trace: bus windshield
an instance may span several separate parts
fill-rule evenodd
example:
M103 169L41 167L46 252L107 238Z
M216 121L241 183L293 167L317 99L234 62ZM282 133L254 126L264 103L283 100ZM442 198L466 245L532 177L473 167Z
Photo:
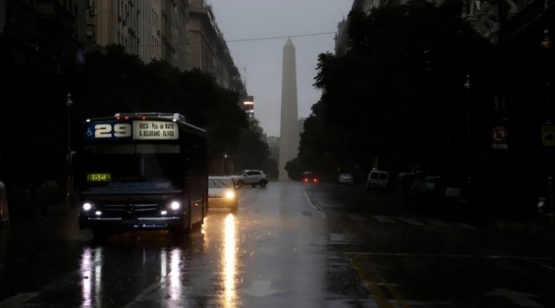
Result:
M179 187L183 180L183 176L186 171L184 159L178 144L115 144L88 145L84 147L83 158L87 163L81 167L85 188L94 188L135 187L143 189L150 189Z

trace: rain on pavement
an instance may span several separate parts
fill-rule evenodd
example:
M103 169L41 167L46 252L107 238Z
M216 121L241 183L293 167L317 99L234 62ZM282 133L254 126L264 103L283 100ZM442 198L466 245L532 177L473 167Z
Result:
M126 232L112 236L100 243L94 241L90 230L78 230L76 209L39 212L30 221L14 222L0 230L0 307L321 307L555 307L555 267L552 238L544 235L549 230L506 223L486 224L407 211L394 193L368 192L358 185L316 184L271 182L266 188L241 187L239 209L235 215L224 209L211 209L201 230L180 240L174 240L163 231Z

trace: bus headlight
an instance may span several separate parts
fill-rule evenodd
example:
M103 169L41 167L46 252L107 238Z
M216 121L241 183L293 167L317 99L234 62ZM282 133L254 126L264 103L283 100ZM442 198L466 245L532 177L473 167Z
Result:
M175 211L180 209L181 207L181 206L180 202L176 201L172 201L169 206L171 210Z
M82 208L84 211L88 211L92 209L93 207L93 206L90 202L86 202L82 204Z

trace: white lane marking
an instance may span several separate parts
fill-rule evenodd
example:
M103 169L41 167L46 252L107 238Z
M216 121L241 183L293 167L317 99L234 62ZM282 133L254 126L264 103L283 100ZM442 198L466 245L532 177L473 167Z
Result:
M255 280L248 289L246 289L240 290L240 292L253 296L258 297L262 297L279 293L286 292L283 290L272 289L271 282L270 280Z
M336 233L332 233L329 237L330 243L337 244L349 244L353 242L353 237L352 235Z
M510 290L504 289L496 289L496 290L486 293L486 295L495 296L501 296L506 298L521 307L528 307L539 308L544 306L536 302L529 298L532 297L540 297L537 295Z
M555 268L546 264L541 262L538 260L531 258L526 258L526 260L537 265L545 268L551 271L555 271Z
M0 302L0 308L22 307L24 307L24 304L31 299L37 296L40 293L36 293L32 292L34 293L21 293L6 299Z

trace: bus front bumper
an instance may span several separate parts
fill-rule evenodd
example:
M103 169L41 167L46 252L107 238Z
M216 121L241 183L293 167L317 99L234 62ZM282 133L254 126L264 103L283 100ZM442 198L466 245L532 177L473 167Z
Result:
M107 229L170 229L176 227L180 227L184 225L184 221L183 217L169 216L171 217L94 217L81 215L79 218L79 225L81 229L91 228L96 229L106 228Z

